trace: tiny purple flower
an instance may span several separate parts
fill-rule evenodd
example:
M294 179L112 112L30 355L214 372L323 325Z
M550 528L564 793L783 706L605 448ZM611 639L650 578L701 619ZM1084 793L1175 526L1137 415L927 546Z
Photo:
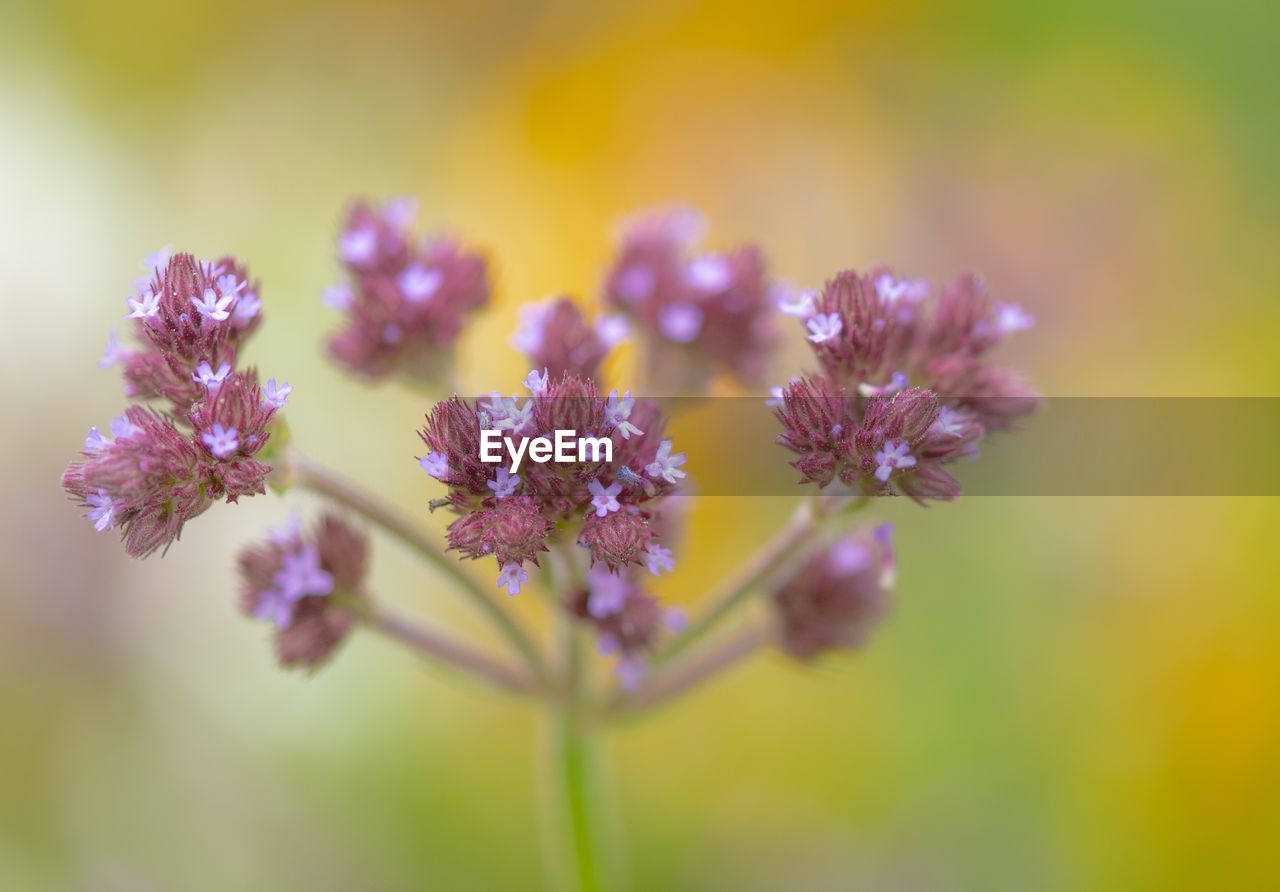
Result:
M278 590L285 598L295 601L305 596L324 596L332 593L334 581L332 575L321 568L318 549L311 545L305 545L296 551L283 553L281 569L275 574L275 582Z
M139 433L140 429L130 420L125 413L112 419L109 425L110 432L116 440L127 439Z
M112 330L109 334L106 346L98 364L100 369L105 369L124 360L130 355L130 351L121 347L116 331Z
M231 370L230 364L225 362L220 365L215 373L208 362L202 362L197 367L191 379L205 386L210 397L215 397Z
M647 547L644 560L649 571L653 575L658 576L663 570L674 572L674 562L672 550L656 544L651 544Z
M91 509L87 512L87 519L94 522L95 531L101 532L115 526L114 516L115 504L104 490L99 489L96 493L89 493L84 497Z
M218 294L224 297L230 296L235 297L247 286L247 282L239 281L235 275L229 274L218 276L215 283Z
M445 453L434 451L419 460L420 467L430 476L438 480L443 480L449 472L448 462Z
M211 429L202 434L201 440L215 457L225 460L234 454L239 447L238 430L234 427L226 428L220 423L215 423Z
M512 495L521 479L518 475L510 473L506 467L499 467L496 473L496 480L488 481L487 485L494 493L497 499L502 500Z
M111 442L103 437L97 426L93 426L89 430L88 434L84 441L84 451L88 453L97 453L103 451Z
M965 423L961 414L949 407L943 407L934 423L935 427L942 433L954 437L959 437L963 435Z
M647 664L639 658L632 656L624 656L619 660L614 672L623 690L632 691L638 688L647 673Z
M669 305L661 311L658 322L658 326L662 334L671 341L678 343L689 343L696 339L701 330L703 322L703 313L698 307L686 302L677 302Z
M429 269L419 262L412 262L405 267L397 277L397 285L407 301L417 304L425 303L437 292L443 282L443 275L439 270Z
M546 324L554 306L554 300L524 304L519 309L520 321L511 341L513 347L526 354L532 354L540 350L543 346Z
M284 629L288 627L292 620L295 602L278 589L273 588L258 592L258 602L253 615L259 619L271 621L279 629Z
M646 473L651 477L664 479L666 482L674 484L677 480L685 477L687 473L678 469L688 461L683 453L671 454L672 440L663 440L655 456L655 460L646 467Z
M336 283L325 288L321 296L321 301L324 306L342 312L348 310L352 305L354 301L353 293L349 285L345 283Z
M263 398L266 404L277 410L282 409L285 405L293 389L291 385L284 382L277 384L276 379L270 378L263 389Z
M371 227L365 226L344 232L340 238L339 245L339 253L341 258L348 263L355 265L364 265L369 263L376 257L378 246L377 232Z
M807 320L816 313L816 301L818 293L812 290L806 290L801 292L795 300L789 301L784 298L777 303L779 311L786 315L798 318L802 320Z
M653 271L647 266L639 264L633 264L619 273L615 281L614 288L620 298L627 303L639 303L647 300L653 295L656 285L656 277Z
M524 384L529 391L535 396L541 396L546 392L549 385L549 374L545 367L540 374L536 369L530 371L525 379Z
M996 317L996 328L999 333L1004 336L1027 330L1033 327L1035 321L1033 317L1016 304L998 303L994 306Z
M628 337L630 332L630 325L626 317L619 314L600 316L595 323L595 329L597 336L605 347L610 349L618 345Z
M159 314L160 295L149 291L138 299L128 298L127 302L132 311L126 318L149 319Z
M211 288L206 288L201 299L193 296L189 299L201 317L214 322L221 322L227 320L230 316L230 307L235 298L231 296L219 297L216 291Z
M628 389L620 398L616 389L609 394L605 407L605 414L607 421L613 425L624 440L628 439L633 435L642 436L644 432L628 420L633 409L635 401Z
M588 573L588 581L590 589L587 605L588 614L595 619L602 619L620 612L623 608L631 589L626 580L611 572L602 565L597 565Z
M858 390L861 395L866 397L879 396L891 396L909 387L909 379L905 373L898 371L892 374L890 382L882 386L874 386L864 382L858 386Z
M814 343L824 343L837 337L843 328L839 313L831 313L829 314L818 314L807 320L806 325L810 333L808 340Z
M621 484L616 482L605 488L598 479L589 482L588 489L592 496L591 504L595 507L596 517L605 517L608 513L617 511L621 508L616 497L622 490Z
M601 633L597 639L597 651L600 656L609 656L618 652L621 648L621 644L615 635L608 633Z
M234 326L243 327L249 324L257 315L261 308L261 301L254 291L248 291L238 297L234 306L231 317Z
M519 563L510 562L502 566L497 582L499 588L506 588L508 595L514 596L519 594L523 585L528 582L528 573Z
M732 270L727 260L717 256L710 255L697 257L690 261L686 273L689 284L698 290L708 293L717 293L725 290L732 283Z
M875 455L877 469L874 476L883 483L887 481L895 469L915 467L917 460L909 454L907 443L897 440L887 440Z
M886 273L877 277L874 283L878 295L883 302L891 305L903 300L913 303L919 303L927 297L930 289L929 283L925 280L900 280L890 274Z

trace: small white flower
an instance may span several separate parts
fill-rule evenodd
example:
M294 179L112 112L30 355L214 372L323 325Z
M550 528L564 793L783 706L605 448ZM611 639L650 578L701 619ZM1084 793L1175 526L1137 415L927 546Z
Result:
M496 474L496 479L487 482L487 486L493 491L497 499L502 500L512 495L521 479L517 474L511 474L506 467L498 467Z
M909 454L907 443L897 440L887 440L874 456L877 464L877 469L874 476L881 482L887 482L895 469L914 467L918 461Z
M622 490L621 484L615 482L606 488L596 479L589 482L588 489L592 496L591 504L596 510L596 517L604 517L608 514L620 510L620 505L616 497Z
M116 440L127 439L141 432L141 429L130 420L126 413L112 419L109 425L110 432Z
M863 397L882 396L891 396L905 389L909 384L909 379L903 372L899 371L893 373L888 384L881 386L875 386L864 382L858 385L858 391Z
M892 305L904 300L913 303L919 303L927 297L930 289L929 283L925 280L901 280L886 272L877 277L874 283L877 294L884 303Z
M239 281L235 275L231 274L225 274L217 277L215 283L216 289L221 296L229 296L234 297L240 294L243 289L247 287L247 282Z
M818 314L807 320L806 326L811 333L807 339L814 343L824 343L837 337L842 330L842 323L838 312L828 314Z
M447 457L441 452L434 451L419 460L420 467L430 476L438 480L442 480L449 472Z
M646 472L650 477L659 478L673 484L686 476L685 472L678 469L688 461L683 453L671 454L672 440L663 440L655 456L655 460L646 466Z
M521 565L514 562L509 562L501 567L500 575L497 579L498 588L506 588L508 595L514 596L519 594L523 585L528 582L528 573Z

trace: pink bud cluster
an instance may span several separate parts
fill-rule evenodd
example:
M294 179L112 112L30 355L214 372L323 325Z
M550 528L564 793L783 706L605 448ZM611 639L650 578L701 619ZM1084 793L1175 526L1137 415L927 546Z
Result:
M110 437L91 427L79 460L72 462L62 477L63 488L88 509L87 515L99 531L120 527L128 554L143 557L179 538L183 524L221 498L233 503L240 497L264 492L271 466L256 458L268 441L272 421L292 390L272 379L260 388L254 369L237 369L240 347L261 321L257 282L250 281L244 268L231 258L202 263L187 253L156 258L151 279L138 282L137 296L128 300L139 346L124 348L112 338L103 364L123 363L127 395L139 400L166 400L163 410L134 405L110 424Z
M586 588L571 595L564 605L572 614L592 627L596 635L598 651L603 655L617 657L615 672L622 687L629 690L636 688L647 672L647 658L664 631L680 631L684 625L684 613L678 609L664 608L654 596L643 589L642 574L632 569L615 574L606 567L597 565L587 575ZM663 549L659 558L664 569L671 569L670 551Z
M673 454L671 441L663 439L664 422L655 403L615 392L601 396L594 382L568 373L555 381L535 371L529 375L530 398L504 397L496 393L475 403L455 396L434 406L420 435L429 452L418 461L426 473L448 486L448 506L461 516L448 527L449 547L469 558L493 556L500 567L499 586L516 595L527 581L526 561L537 565L540 554L548 550L548 539L567 531L588 551L591 563L619 572L630 566L647 566L656 573L653 556L664 552L657 527L662 501L685 475L683 454ZM480 430L501 430L508 437L553 437L557 430L574 431L578 437L607 438L612 444L612 461L526 462L513 474L504 463L481 461Z
M325 514L310 532L304 532L296 517L286 528L272 532L266 542L243 549L238 560L242 583L241 608L248 615L274 623L275 648L281 666L315 668L327 659L350 631L354 621L350 612L335 603L335 594L359 599L366 571L368 543L365 535L334 514Z
M809 659L826 650L857 647L884 613L894 584L894 559L891 541L891 527L884 525L872 531L862 530L844 536L814 553L772 593L781 646L791 655L801 659Z
M417 209L411 200L397 199L376 207L360 201L351 208L338 241L338 254L349 280L327 288L323 302L344 314L342 327L328 338L329 355L350 371L365 378L380 379L397 372L424 380L438 375L469 314L488 303L490 292L484 257L448 237L417 240L409 230Z
M604 282L603 297L606 304L628 314L653 342L669 349L661 350L664 363L677 363L685 368L683 386L699 385L720 368L746 382L758 381L764 371L763 358L776 339L770 286L759 247L748 244L725 253L695 253L694 247L702 238L704 226L701 216L691 209L679 209L643 214L624 225L620 247Z
M544 369L553 380L569 374L599 382L601 365L612 349L628 336L629 326L625 316L618 315L603 315L590 324L577 305L570 298L564 296L525 305L520 310L520 325L512 340L512 345L526 355L534 367Z
M772 404L784 430L778 442L800 456L794 463L804 481L826 486L836 479L854 492L867 495L904 494L916 500L950 500L960 493L960 485L944 466L960 458L976 455L977 444L988 430L1005 428L1037 407L1037 396L1018 376L990 364L986 354L1008 336L1031 326L1032 320L1016 306L991 302L978 279L965 275L948 285L930 306L928 283L900 280L886 270L864 276L850 270L839 274L820 292L807 292L780 307L803 322L822 373L792 380L785 388L776 388Z

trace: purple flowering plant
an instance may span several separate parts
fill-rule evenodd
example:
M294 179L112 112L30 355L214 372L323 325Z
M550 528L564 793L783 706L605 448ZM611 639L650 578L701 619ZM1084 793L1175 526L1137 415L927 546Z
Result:
M336 244L345 278L321 298L342 320L325 345L331 360L363 381L408 380L440 394L418 430L425 511L446 510L452 517L443 540L354 480L318 465L291 443L282 417L293 388L275 376L263 383L240 352L263 318L260 284L231 257L206 262L184 253L153 255L127 304L134 337L126 346L112 334L102 366L121 365L129 407L102 431L93 426L61 483L97 531L118 530L128 554L139 559L169 549L189 521L219 502L298 487L324 497L332 506L307 526L298 515L239 556L240 610L269 627L280 666L315 672L358 629L369 629L462 676L543 705L553 721L552 769L561 794L549 819L560 832L552 881L582 890L614 885L594 744L601 729L669 702L767 647L803 662L861 646L889 605L897 564L889 526L857 526L855 514L880 496L903 495L919 503L954 499L961 489L949 466L974 455L981 440L1037 408L1037 396L1021 378L989 362L992 349L1033 322L1018 306L989 299L980 280L964 275L939 290L881 268L838 272L818 290L796 291L769 279L759 247L700 253L701 218L687 209L646 213L626 223L600 293L603 311L591 318L566 296L524 306L512 342L533 367L512 395L446 396L456 339L491 295L485 256L451 238L421 239L413 233L413 203L353 204ZM811 349L814 368L773 389L767 404L799 480L800 506L782 528L686 614L654 597L648 580L677 570L683 515L698 470L668 434L664 406L653 394L697 394L719 376L746 387L761 386L793 316L792 339ZM385 608L372 594L370 528L405 542L493 625L504 646L496 653ZM542 642L503 601L539 593L559 628L554 642ZM638 378L620 385L604 380L605 358L629 335L638 341ZM597 448L568 462L539 460L537 443L568 430ZM528 454L486 455L484 431L530 446ZM486 567L479 576L463 568L468 559Z

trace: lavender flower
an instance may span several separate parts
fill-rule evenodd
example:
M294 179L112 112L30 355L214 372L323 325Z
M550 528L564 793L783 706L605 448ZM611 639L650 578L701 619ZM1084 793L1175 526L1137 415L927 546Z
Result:
M885 612L893 579L893 561L887 526L874 531L863 530L847 535L820 549L773 591L773 597L782 647L794 657L807 660L828 649L859 647L875 623Z
M750 245L722 253L697 255L692 250L703 229L700 217L686 208L642 214L625 223L619 248L605 282L603 298L606 304L627 315L646 336L649 362L675 390L697 389L719 370L725 370L744 382L758 382L768 353L777 339L773 321L773 288L768 281L759 249Z
M351 208L339 240L339 253L350 281L326 290L323 302L344 313L343 326L327 340L330 356L347 370L362 377L377 380L397 373L416 379L430 379L442 373L442 365L469 315L488 302L490 292L484 258L447 237L420 243L411 235L412 204L397 200L378 209L362 201Z
M359 600L366 571L368 544L365 535L335 515L324 515L312 530L304 532L295 518L289 527L273 532L266 542L242 550L239 561L242 584L241 606L246 615L270 621L275 629L275 650L281 666L313 669L326 662L352 628L353 616L333 601L336 594Z

